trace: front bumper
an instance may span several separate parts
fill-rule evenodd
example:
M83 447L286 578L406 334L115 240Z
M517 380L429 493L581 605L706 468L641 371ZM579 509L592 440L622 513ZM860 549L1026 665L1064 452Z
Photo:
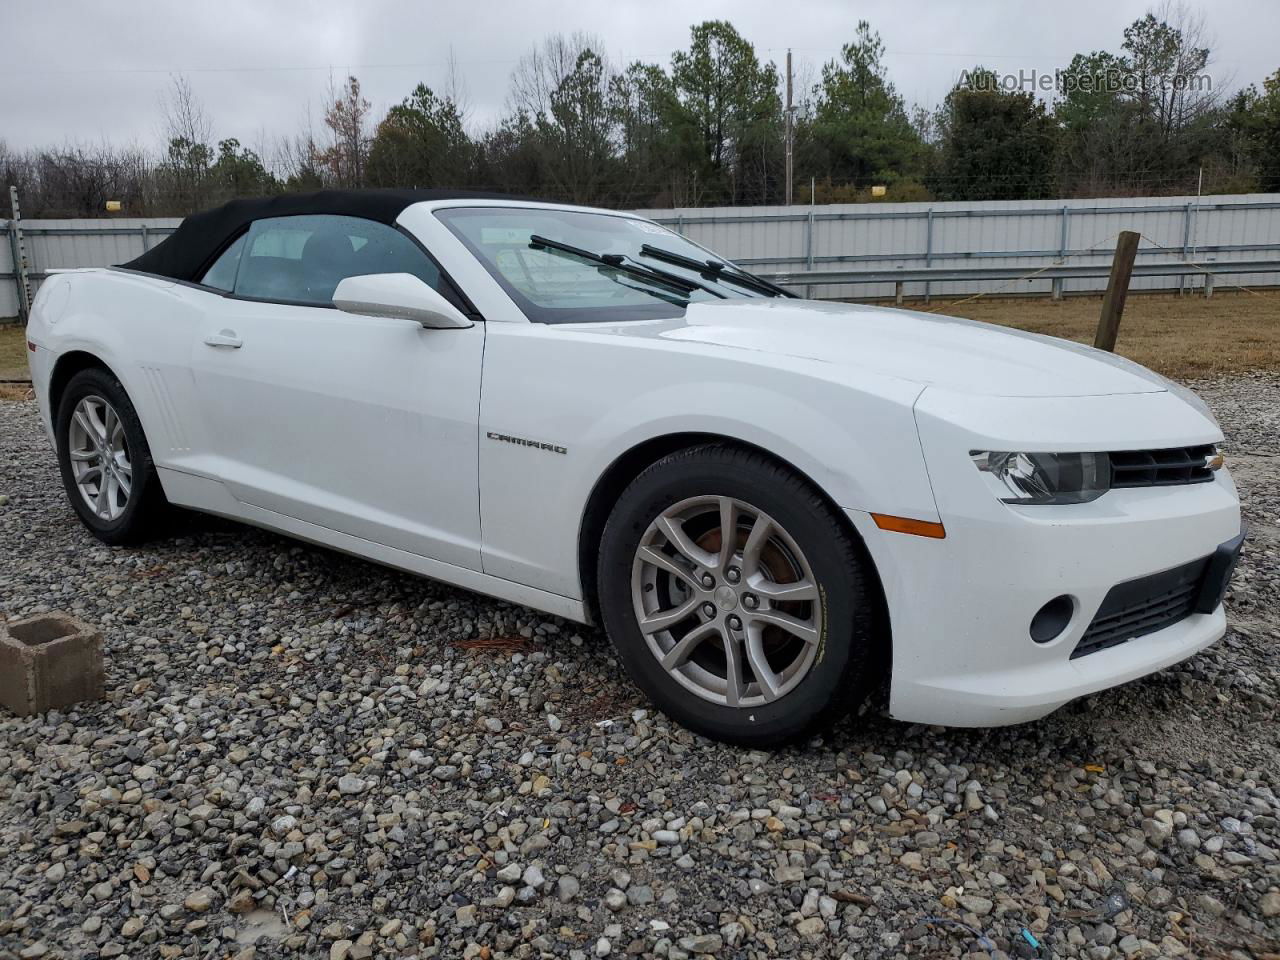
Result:
M1159 448L1164 440L1121 438L1126 420L1137 421L1136 436L1151 437L1154 422L1175 431L1167 444L1217 441L1216 427L1168 393L1118 397L1020 401L1019 408L1041 423L1069 424L1082 433L1051 442L961 430L939 417L918 414L922 442L946 538L935 540L879 530L866 512L848 511L877 565L885 591L894 641L889 713L906 721L957 726L1003 725L1037 719L1077 697L1129 681L1178 662L1219 639L1226 630L1222 606L1194 613L1162 630L1072 660L1072 654L1112 586L1208 557L1241 532L1239 500L1228 471L1220 469L1212 482L1181 486L1113 490L1089 504L1029 507L1009 506L994 497L968 458L969 449L1089 449L1090 420L1104 436L1092 449ZM1064 593L1074 600L1074 612L1064 631L1045 644L1032 641L1029 622L1046 602Z

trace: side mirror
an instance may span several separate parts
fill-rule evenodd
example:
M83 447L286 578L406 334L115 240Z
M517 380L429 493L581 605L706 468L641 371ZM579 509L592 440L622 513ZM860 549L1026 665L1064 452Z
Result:
M411 320L428 329L458 329L472 327L473 323L437 291L416 276L406 273L388 273L347 277L339 282L333 295L333 303L339 310L355 314Z

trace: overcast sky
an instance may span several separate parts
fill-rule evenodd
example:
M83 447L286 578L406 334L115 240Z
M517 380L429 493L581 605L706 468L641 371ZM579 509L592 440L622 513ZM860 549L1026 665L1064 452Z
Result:
M687 44L689 25L707 19L729 19L763 57L782 65L791 46L800 76L816 77L820 63L837 55L863 17L883 36L891 78L909 103L936 104L964 69L980 61L1003 72L1064 67L1076 51L1119 50L1123 28L1152 6L1144 0L1084 0L1050 4L1011 0L871 0L855 3L838 0L682 0L583 2L579 0L346 0L339 2L272 0L215 0L209 3L133 0L0 0L0 37L6 38L0 66L0 138L14 149L105 139L155 148L160 143L159 100L173 73L186 76L212 122L215 139L231 135L256 148L305 129L309 112L317 127L329 78L357 74L378 116L421 81L439 90L444 85L451 53L466 89L470 126L479 130L502 115L510 71L536 40L549 33L583 31L600 36L608 56L618 64L638 59L667 65L672 51ZM1257 83L1280 67L1280 2L1276 0L1217 0L1203 5L1215 56L1210 72L1219 87Z

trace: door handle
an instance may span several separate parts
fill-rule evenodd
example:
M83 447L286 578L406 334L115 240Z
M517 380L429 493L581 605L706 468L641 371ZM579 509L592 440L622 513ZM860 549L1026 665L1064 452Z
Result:
M215 347L225 347L235 349L242 347L242 341L231 329L224 329L218 333L210 335L204 338L204 344Z

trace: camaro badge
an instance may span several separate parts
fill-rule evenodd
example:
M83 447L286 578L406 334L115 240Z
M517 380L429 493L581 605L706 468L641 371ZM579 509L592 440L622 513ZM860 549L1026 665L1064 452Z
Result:
M563 455L568 453L566 447L544 442L489 431L486 435L489 439L541 450L552 452Z

